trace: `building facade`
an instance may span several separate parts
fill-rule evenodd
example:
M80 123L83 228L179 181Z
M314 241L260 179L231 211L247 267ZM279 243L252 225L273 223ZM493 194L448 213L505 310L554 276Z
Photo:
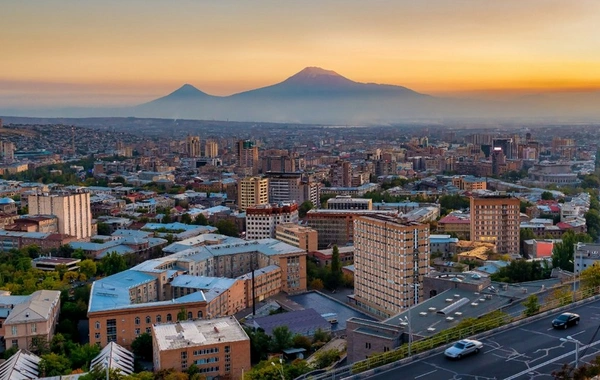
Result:
M90 203L90 196L89 192L80 189L73 192L66 192L39 194L33 194L28 196L28 207L30 215L55 215L58 219L58 232L61 234L71 235L81 239L89 238L92 234L92 227L91 223L92 217Z
M356 219L354 225L354 240L355 290L354 299L357 305L373 314L384 317L388 317L419 303L423 298L423 289L422 284L424 276L429 273L429 259L430 255L429 238L429 226L425 224L413 223L403 224L395 217L380 215L361 216Z
M511 254L520 252L519 246L520 202L518 198L502 195L491 195L489 196L473 196L470 200L470 210L471 220L470 237L472 241L490 242L496 244L497 252L501 254Z
M276 239L309 252L316 251L318 248L318 235L317 231L309 227L300 226L296 223L288 223L286 224L281 224L276 227L275 234Z
M266 204L270 201L268 195L269 181L267 178L255 177L247 177L239 180L238 183L238 206L240 210L245 211L247 207Z
M283 224L298 224L298 205L295 203L284 203L282 204L275 204L259 205L246 208L246 238L252 240L256 239L271 238L275 238L275 230L278 225Z

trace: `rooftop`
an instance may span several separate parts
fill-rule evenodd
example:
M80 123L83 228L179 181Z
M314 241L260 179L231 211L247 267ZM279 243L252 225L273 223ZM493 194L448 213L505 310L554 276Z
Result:
M153 335L157 338L156 341L159 351L174 350L186 347L210 346L224 342L229 342L248 341L249 338L245 331L234 317L225 317L206 320L181 321L174 323L153 325Z
M331 331L331 324L315 310L311 308L272 315L255 318L252 322L255 327L259 327L263 329L267 335L271 335L274 328L281 326L286 326L295 334L307 335L319 328L325 331Z

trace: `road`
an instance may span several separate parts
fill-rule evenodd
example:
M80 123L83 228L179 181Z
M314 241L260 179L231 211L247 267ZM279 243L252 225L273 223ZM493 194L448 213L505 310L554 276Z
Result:
M503 379L507 380L522 379L548 380L553 379L552 372L560 369L564 363L575 364L575 343L563 342L559 339L571 336L584 344L580 349L580 363L590 361L600 354L600 332L595 335L600 326L600 300L569 310L582 316L578 326L574 326L564 330L556 330L551 327L551 320L559 313L480 339L484 344L483 350L478 354L466 357L459 361L447 360L442 353L372 376L368 379L379 380L415 379L432 380Z

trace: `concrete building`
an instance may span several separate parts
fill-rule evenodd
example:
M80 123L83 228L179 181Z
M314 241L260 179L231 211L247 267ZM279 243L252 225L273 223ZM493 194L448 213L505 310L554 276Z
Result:
M56 271L57 266L61 265L66 267L67 271L72 271L77 272L79 269L79 264L82 259L59 257L39 257L32 260L32 267L38 269L45 271Z
M218 144L216 141L212 140L207 140L205 144L204 156L210 158L218 157Z
M488 196L471 196L470 203L471 228L470 237L472 241L477 241L490 242L495 244L499 254L518 254L520 250L519 247L520 202L518 198L502 195L492 195Z
M201 157L200 138L197 136L187 136L185 144L185 152L188 157Z
M330 175L331 183L332 187L352 187L352 167L350 162L346 161L338 161L331 165Z
M403 224L397 218L383 215L361 216L356 219L354 225L354 243L355 289L354 300L356 305L378 316L388 317L420 302L423 298L423 291L422 287L423 277L428 274L430 250L429 243L429 225L415 223Z
M452 184L461 190L466 191L487 190L487 182L485 178L481 178L472 176L460 176L452 178Z
M247 177L239 180L238 183L238 206L240 210L245 211L247 207L266 204L270 201L268 195L269 181L267 178L255 177Z
M246 140L239 140L236 147L237 152L238 168L248 169L249 174L254 175L258 174L259 165L259 161L258 148L254 141Z
M193 364L198 367L199 373L209 379L221 378L234 379L241 379L245 370L251 370L250 347L250 338L234 317L226 317L209 320L180 321L176 323L156 324L152 326L153 355L154 371L171 368L184 372Z
M288 202L293 201L300 204L305 200L303 192L302 173L296 173L266 172L265 176L269 181L268 188L269 186L269 202L273 203Z
M72 192L61 192L53 193L33 194L28 196L28 207L30 215L55 215L58 219L58 232L61 234L71 235L81 239L89 238L92 234L90 199L90 193L82 189Z
M318 232L310 227L301 226L295 223L288 223L284 224L276 225L275 236L276 239L309 252L316 251L318 248Z
M326 201L326 208L336 210L372 210L373 206L372 199L354 198L349 197L351 196L336 196L335 198L331 198Z
M528 172L528 181L538 185L547 185L551 184L560 185L573 185L578 183L581 181L577 178L577 174L572 172L571 165L570 163L553 163L546 162L535 164Z
M365 215L376 215L380 214L387 215L397 215L397 211L360 210L340 210L318 209L313 209L308 212L306 216L306 224L317 231L319 240L318 245L319 249L324 249L332 247L334 245L341 247L352 243L354 239L354 221L358 216Z
M322 267L330 265L332 260L333 248L325 249L317 250L309 252L308 256L318 265ZM339 254L342 265L348 265L354 262L354 246L344 246L342 247L338 247Z
M584 243L577 243L575 247L574 258L574 272L577 274L600 261L600 244Z
M0 311L4 310L3 315L7 315L3 321L0 331L3 335L7 348L13 347L20 348L29 349L33 337L43 337L49 342L52 340L58 320L60 309L60 291L46 290L39 290L28 296L4 296L0 297Z
M273 172L288 173L292 173L296 171L296 162L294 157L289 154L287 150L271 149L261 153L261 167L262 173Z
M246 238L251 240L275 237L275 230L278 225L283 224L298 224L298 205L295 203L284 203L282 204L272 204L251 206L246 208Z

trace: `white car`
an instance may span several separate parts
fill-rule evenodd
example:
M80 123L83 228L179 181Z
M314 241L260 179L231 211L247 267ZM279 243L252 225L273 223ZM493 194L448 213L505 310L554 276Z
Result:
M477 353L482 349L483 345L481 342L474 340L464 339L457 342L452 346L446 349L444 353L446 357L454 359L460 359L465 356L470 354Z

